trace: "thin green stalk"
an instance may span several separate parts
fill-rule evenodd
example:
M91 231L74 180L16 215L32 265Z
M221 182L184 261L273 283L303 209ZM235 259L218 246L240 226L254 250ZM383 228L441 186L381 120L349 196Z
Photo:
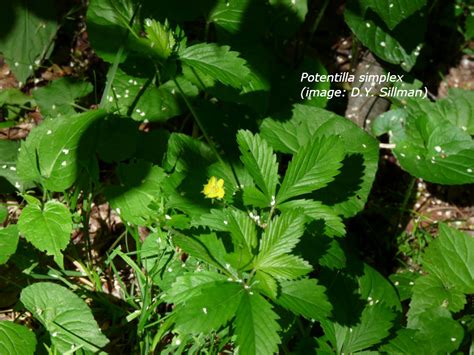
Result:
M310 36L308 42L309 44L312 41L314 34L319 26L320 22L322 19L326 9L329 3L329 0L325 0L321 9L312 26L310 30Z

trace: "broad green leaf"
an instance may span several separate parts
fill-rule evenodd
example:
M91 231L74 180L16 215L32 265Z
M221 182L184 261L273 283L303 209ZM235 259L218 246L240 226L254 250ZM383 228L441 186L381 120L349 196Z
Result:
M362 9L358 6L357 1L354 0L348 3L345 12L345 20L347 24L361 42L371 50L375 55L388 62L394 64L399 64L404 70L409 71L414 65L420 52L424 40L424 36L427 26L426 15L419 12L409 17L398 26L392 30L386 26L374 12L370 11L363 13ZM391 17L393 22L398 21L400 17L393 17L393 19L386 9L384 18ZM378 2L375 0L367 0L365 1ZM389 0L382 0L383 4ZM403 1L403 5L409 1ZM388 5L387 9L391 9Z
M331 112L319 108L302 105L295 105L293 111L291 119L283 122L267 118L263 122L261 128L261 136L269 142L274 149L281 152L294 154L303 146L310 143L313 136L317 137L330 135L339 136L345 150L345 155L340 173L333 182L324 188L312 194L313 199L320 200L326 205L331 206L336 213L347 217L352 216L363 208L371 188L377 168L379 156L378 142L352 122Z
M331 182L340 171L339 171L342 166L341 162L344 157L344 148L339 137L335 136L329 137L316 137L299 149L290 162L276 199L279 204L293 197L309 193L326 186Z
M161 185L166 176L162 169L147 162L141 161L138 161L127 164L120 164L117 169L120 185L107 186L104 192L111 205L125 221L138 225L143 225L147 223L148 219L157 213L149 206L153 201L158 199L161 195Z
M413 287L417 278L420 277L420 274L413 272L407 271L402 272L390 275L389 279L391 280L397 291L399 295L400 301L404 301L411 298L413 293Z
M176 314L176 326L178 330L187 333L206 333L212 330L217 330L224 325L235 316L238 307L244 293L242 285L236 282L220 281L222 282L215 282L207 287L201 289L200 294L189 299L175 310Z
M358 282L362 299L366 299L370 304L371 302L375 303L382 302L389 307L401 311L402 307L396 290L390 282L377 271L375 269L364 263L363 268L363 274L358 277Z
M5 228L0 228L0 265L5 264L8 260L16 251L19 237L18 229L16 225L10 225Z
M163 24L157 21L150 19L145 19L145 25L146 25L145 29L147 37L150 42L150 46L154 52L160 59L165 60L171 55L175 47L176 43L173 33L167 21Z
M70 238L73 227L72 224L72 217L67 207L58 201L50 200L44 206L34 205L27 205L23 210L18 222L19 232L38 249L45 252L49 255L53 256L56 263L64 269L62 249L63 251L69 243Z
M105 111L99 110L67 117L62 117L45 121L40 125L32 130L26 141L22 142L21 149L18 159L18 174L23 181L35 181L41 183L46 190L61 192L73 185L76 180L80 170L89 167L92 158L94 133L89 131L92 124L106 115Z
M199 295L202 289L215 285L216 282L222 282L226 281L226 277L222 274L203 270L202 272L187 273L178 277L166 294L162 295L167 302L177 304L183 303L192 298Z
M20 299L23 305L32 313L34 317L40 321L49 333L51 341L60 353L65 353L75 348L82 348L89 351L96 352L103 348L109 341L102 333L89 308L86 303L73 292L64 287L48 282L40 282L29 286L23 289L21 295Z
M246 65L245 60L241 59L238 52L231 51L229 46L219 46L213 43L201 43L189 47L179 53L180 60L187 65L198 70L204 74L208 75L224 84L239 88L246 83L246 77L250 72Z
M9 321L0 321L0 353L7 355L33 355L35 352L37 341L34 333L26 327Z
M224 245L221 240L217 238L215 234L211 234L198 236L189 236L178 234L173 236L173 242L185 252L198 259L206 262L218 268L223 268L223 257L227 254Z
M250 250L256 247L257 243L257 232L255 223L251 219L248 214L240 210L236 209L230 209L228 212L229 219L228 222L228 227L230 232L233 239L234 247L241 248L240 244Z
M50 44L52 45L57 28L55 9L53 0L45 0L40 2L25 0L6 0L2 2L2 10L0 14L0 51L3 55L6 61L20 83L24 84L28 78L39 65L42 60L47 58L51 52Z
M417 330L409 329L404 328L398 331L395 338L391 339L388 343L382 346L379 350L384 353L395 354L395 353L402 354L423 354L425 350L424 346L416 341Z
M438 237L428 246L423 257L423 267L430 273L437 276L443 283L445 287L454 287L460 292L470 294L474 293L474 238L464 233L441 224Z
M316 279L303 279L302 280L290 281L284 281L280 282L281 292L276 302L280 305L286 308L296 314L301 315L308 319L319 320L325 319L328 317L332 307L325 294L325 287L317 285Z
M238 353L243 355L266 354L273 354L278 352L278 345L281 341L278 334L280 327L277 321L279 317L272 309L272 305L257 293L244 292L241 298L240 304L237 310L235 322L235 333L237 337Z
M361 4L363 8L370 8L376 12L380 16L390 29L394 29L401 21L407 18L417 11L421 9L426 5L427 1L425 0L401 0L397 1L385 0L360 0L360 4Z
M242 155L240 156L243 163L259 188L263 193L267 200L268 205L274 203L276 187L278 180L278 165L276 160L276 156L273 152L272 148L258 135L253 135L252 132L240 130L237 135L237 142Z
M366 306L363 311L357 324L350 326L341 325L335 322L323 321L322 326L326 335L329 335L332 343L339 353L351 353L360 351L368 348L380 342L389 335L389 331L393 325L392 323L395 318L395 313L381 303Z
M264 272L258 270L255 274L255 284L254 288L260 291L264 294L269 297L273 300L276 300L278 292L278 284L276 280L270 275Z
M33 91L33 95L43 117L55 117L63 115L72 115L76 113L75 107L77 100L91 93L93 89L93 87L91 83L83 81L75 81L65 77L51 82L49 85L41 87Z
M474 133L474 93L461 90L450 90L448 98L434 102L409 100L404 113L391 127L390 142L397 146L393 151L403 169L415 176L431 182L446 184L466 184L474 182L474 141L471 137ZM381 116L382 123L386 118Z

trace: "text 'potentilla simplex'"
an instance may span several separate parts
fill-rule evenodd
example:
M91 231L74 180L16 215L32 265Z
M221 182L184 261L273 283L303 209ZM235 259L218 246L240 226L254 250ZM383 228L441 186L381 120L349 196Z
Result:
M366 73L361 75L356 78L356 76L347 72L342 73L330 74L311 74L307 72L302 72L300 82L306 82L311 83L320 82L341 83L346 82L353 83L354 81L363 82L372 82L380 84L382 83L386 83L403 82L403 75L393 74L389 72L386 74L370 74Z

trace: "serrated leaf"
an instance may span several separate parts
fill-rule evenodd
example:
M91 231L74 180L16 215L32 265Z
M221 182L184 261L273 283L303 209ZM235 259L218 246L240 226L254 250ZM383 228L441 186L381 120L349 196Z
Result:
M369 305L364 309L357 324L353 326L344 326L337 323L332 323L328 321L322 321L322 327L327 335L332 335L331 341L339 353L351 353L366 349L378 343L389 335L389 330L393 325L392 323L395 318L395 313L381 303Z
M345 227L342 221L341 217L335 214L332 208L325 206L320 202L311 200L301 199L297 200L288 201L278 206L279 210L283 211L290 211L294 209L302 209L304 212L304 214L314 220L324 220L325 224L325 233L329 236L343 236L345 233Z
M259 270L269 274L274 277L278 279L282 279L291 280L296 279L305 275L312 271L312 268L310 264L304 260L296 256L292 255L282 255L269 259L263 259L258 261L258 265L255 266Z
M18 151L20 146L19 142L15 141L7 140L0 140L0 176L6 179L12 186L18 190L22 191L30 185L30 181L22 181L19 177L17 171L17 161ZM7 192L6 190L1 192Z
M246 61L239 57L239 52L231 51L229 46L219 46L213 43L201 43L188 47L179 53L180 60L187 65L198 70L206 75L208 75L224 84L238 88L246 83L246 77L250 72L246 65Z
M325 287L317 285L316 279L304 279L303 280L289 281L284 281L280 282L281 289L280 294L276 302L280 305L296 314L301 315L308 319L320 320L325 319L328 317L332 307L325 294Z
M241 160L254 180L259 189L260 189L266 198L269 206L274 197L278 180L278 165L276 160L276 156L271 148L258 134L254 135L248 131L240 130L237 135L237 142L242 155L241 156Z
M227 254L224 246L221 240L217 238L215 234L211 233L212 234L197 236L188 236L180 234L173 236L173 242L187 253L196 258L222 269L223 257Z
M270 260L291 252L299 241L304 232L304 227L305 219L300 210L293 210L291 211L285 212L271 220L268 226L263 233L260 243L259 251L256 264L265 264Z
M50 199L43 207L36 205L29 205L24 208L18 221L18 225L20 233L39 250L44 251L49 255L53 256L56 263L62 268L64 268L62 251L69 243L72 230L72 216L66 206L59 202Z
M240 304L237 310L235 322L235 332L237 336L237 342L239 349L239 354L245 355L264 354L273 354L278 352L278 345L281 341L278 334L280 327L277 321L279 317L272 309L271 305L258 293L252 294L246 292L242 295Z
M267 296L274 300L277 298L278 290L278 284L276 280L270 275L264 272L257 270L255 274L255 284L254 288L260 291Z
M77 346L89 351L96 352L103 348L109 341L102 333L89 308L86 303L71 291L66 288L50 282L40 282L27 287L23 289L20 298L23 305L40 321L50 334L52 343L60 353L65 353Z
M281 203L293 197L309 193L326 186L334 179L342 165L341 162L344 157L344 148L338 136L330 137L318 137L301 147L290 162L276 199L277 203Z
M33 355L35 352L37 342L36 339L35 334L26 327L9 321L0 321L0 354L17 355Z
M83 81L75 81L67 77L64 77L53 81L48 85L33 90L33 95L43 117L55 117L63 115L72 115L76 113L74 107L77 99L81 98L91 93L93 89L93 87L91 83Z
M16 225L10 225L5 228L0 228L0 265L4 264L9 260L10 256L14 254L17 248L18 243L19 235L18 229ZM0 220L0 224L2 223Z
M57 28L55 9L54 3L50 0L46 0L40 3L39 2L24 0L6 0L2 2L3 11L0 14L0 32L2 35L0 38L0 50L18 81L24 84L42 59L46 58L51 52L49 48L54 38Z
M107 114L103 110L96 110L77 115L48 120L32 130L27 139L22 143L17 165L18 174L23 181L35 181L41 183L45 189L57 192L62 192L73 185L81 169L86 169L91 160L93 149L94 138L93 133L87 131L95 121L101 119Z
M138 161L127 164L123 163L118 166L118 174L121 184L106 187L104 193L111 205L125 221L139 225L144 225L150 216L156 213L150 206L151 202L158 198L161 194L161 185L166 176L162 169L147 162L141 161Z
M176 326L178 330L187 333L206 333L212 330L217 330L235 316L236 311L242 298L243 290L242 286L237 282L215 282L208 287L202 288L200 294L187 300L185 304L176 309Z

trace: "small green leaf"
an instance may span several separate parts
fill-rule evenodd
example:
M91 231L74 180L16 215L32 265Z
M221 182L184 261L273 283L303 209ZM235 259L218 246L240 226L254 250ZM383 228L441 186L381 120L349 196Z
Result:
M201 43L189 47L179 53L179 57L181 61L192 68L194 68L206 75L208 75L224 84L238 88L246 83L246 78L250 72L246 65L246 61L240 58L238 52L230 51L230 47L226 46L219 46L213 43Z
M329 303L325 294L325 287L317 285L316 279L304 279L303 280L289 281L283 281L280 283L281 287L281 293L276 302L280 305L286 308L296 314L301 315L308 319L321 320L327 318L332 308L331 304Z
M167 59L171 55L176 44L176 41L167 21L163 24L154 20L150 19L145 19L145 29L147 37L150 42L150 46L160 59Z
M237 142L242 155L241 159L244 165L253 178L255 182L266 198L269 206L274 200L277 182L278 182L278 166L275 155L272 149L258 134L254 135L249 131L240 130L237 135Z
M342 165L341 162L344 157L344 148L340 141L340 137L334 136L329 137L316 137L301 147L290 162L276 199L279 204L293 197L305 194L324 187L334 179Z
M40 321L50 334L51 341L60 353L65 353L77 347L94 352L101 350L109 341L102 333L89 308L86 303L71 291L66 288L50 282L40 282L27 287L23 289L20 298L23 305L32 313L34 317Z
M244 292L241 284L234 282L223 281L225 282L215 282L209 286L201 289L200 294L187 300L185 304L176 309L176 326L178 330L187 333L206 333L212 330L217 330L234 317Z
M0 321L0 354L17 355L33 355L35 352L37 341L34 333L24 326L14 323L10 321Z
M36 205L29 205L24 208L18 222L18 226L21 234L38 249L45 252L49 255L52 255L57 264L64 269L62 251L69 243L72 230L72 217L68 209L64 205L59 202L51 200L47 202L43 207Z
M5 228L0 228L0 265L5 264L8 260L16 251L19 237L18 229L16 225L10 225Z
M272 309L271 304L265 300L262 296L257 293L253 294L245 291L241 297L241 301L236 313L235 326L235 332L237 336L237 342L239 349L238 353L243 355L266 354L273 354L278 352L278 345L281 341L278 334L280 327L277 321L279 317Z

